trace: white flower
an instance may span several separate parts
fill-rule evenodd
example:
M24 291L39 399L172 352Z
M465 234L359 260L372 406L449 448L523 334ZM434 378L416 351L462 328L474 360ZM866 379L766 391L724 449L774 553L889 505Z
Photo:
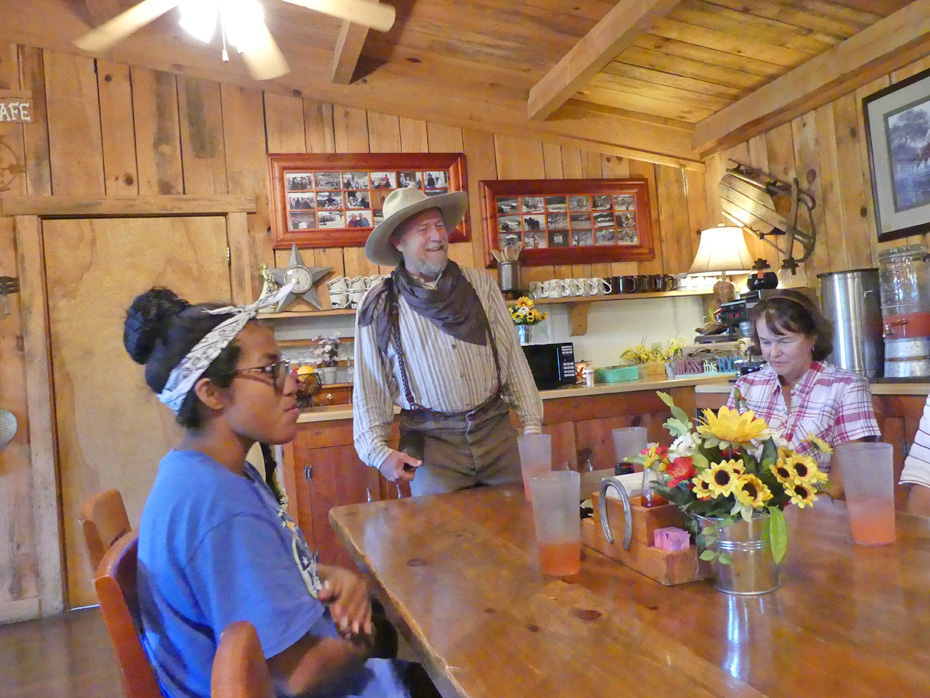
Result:
M689 432L676 438L670 447L668 452L669 460L673 460L680 457L690 457L695 453L699 445L694 433Z

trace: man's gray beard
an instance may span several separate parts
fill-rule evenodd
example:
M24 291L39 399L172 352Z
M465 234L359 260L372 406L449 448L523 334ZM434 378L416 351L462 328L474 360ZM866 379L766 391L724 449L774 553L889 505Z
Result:
M447 255L441 265L436 264L424 263L421 269L422 275L427 277L432 282L436 281L444 270L448 263L448 257Z

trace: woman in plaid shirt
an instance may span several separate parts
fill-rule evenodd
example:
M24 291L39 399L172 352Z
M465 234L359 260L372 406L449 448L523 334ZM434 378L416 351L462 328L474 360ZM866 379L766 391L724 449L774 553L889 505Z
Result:
M779 290L766 295L751 311L753 340L767 363L760 371L740 377L728 399L728 406L742 412L751 410L781 434L791 448L802 454L810 451L823 472L830 472L830 455L819 453L807 439L816 436L832 446L844 442L877 440L881 435L874 416L868 382L856 373L825 363L824 359L832 353L832 327L814 302L801 292L793 290ZM838 471L832 474L827 491L835 496L843 491Z

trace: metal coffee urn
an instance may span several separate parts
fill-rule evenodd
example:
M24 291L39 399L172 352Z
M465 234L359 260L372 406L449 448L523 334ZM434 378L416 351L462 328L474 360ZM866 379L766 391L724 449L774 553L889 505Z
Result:
M877 267L820 274L820 295L823 314L833 325L833 352L827 361L841 367L855 372L870 380L882 377L884 356L882 316L879 287L879 275Z

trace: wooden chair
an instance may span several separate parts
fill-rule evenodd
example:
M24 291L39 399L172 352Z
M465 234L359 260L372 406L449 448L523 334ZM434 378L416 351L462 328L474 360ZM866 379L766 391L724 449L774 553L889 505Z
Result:
M163 698L155 676L139 636L139 607L136 583L137 577L137 555L138 533L131 531L116 540L104 554L95 576L94 582L102 614L118 659L123 686L127 698Z
M131 528L121 494L117 489L111 489L93 495L83 503L78 518L81 523L84 537L90 560L92 571L96 572L105 553L119 538L129 532Z
M213 665L211 681L211 698L274 698L275 694L269 670L263 654L259 638L252 624L246 621L238 621L230 624L223 630Z

